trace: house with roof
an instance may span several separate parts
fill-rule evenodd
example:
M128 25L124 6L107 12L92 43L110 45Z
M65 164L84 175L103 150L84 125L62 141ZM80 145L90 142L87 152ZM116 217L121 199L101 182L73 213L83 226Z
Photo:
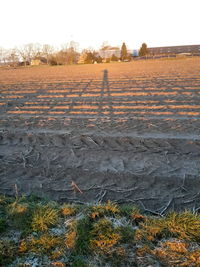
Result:
M43 65L47 64L47 59L43 57L37 57L33 59L32 58L30 65L33 66Z

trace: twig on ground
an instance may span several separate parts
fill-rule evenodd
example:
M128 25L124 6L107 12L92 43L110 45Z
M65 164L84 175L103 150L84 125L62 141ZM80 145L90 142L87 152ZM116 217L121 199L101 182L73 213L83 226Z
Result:
M26 160L22 152L21 156L22 154L23 166L25 169L26 167Z
M15 184L14 186L15 192L15 196L17 200L19 196L19 192L17 184Z
M155 197L151 197L149 198L142 198L132 199L126 198L122 198L118 200L117 201L118 204L127 203L135 203L139 201L146 200L159 199Z
M196 193L193 197L193 199L197 199L195 198L200 197L200 192Z
M81 190L73 180L71 183L72 187L74 190L75 191L79 192L79 193L83 194L83 192Z
M185 184L186 176L184 172L182 183L179 187L173 190L174 192L179 190L180 189L185 190L183 191L187 192L189 191L185 188Z
M173 200L173 199L174 198L170 199L166 206L161 210L160 214L163 215L164 215L164 212L168 209L171 204Z
M149 209L146 208L141 200L139 200L139 201L142 206L144 210L145 211L151 213L151 214L163 217L163 214L159 213L160 212L153 211Z
M115 188L117 189L107 188L109 189L105 188L101 188L104 189L115 192L120 193L130 192L133 191L138 190L138 187L134 187L134 188L127 189Z
M200 210L200 205L199 207L194 209L196 213L197 212Z
M99 198L97 200L98 203L101 203L102 202L104 197L107 193L107 191L105 190L102 192L101 190Z

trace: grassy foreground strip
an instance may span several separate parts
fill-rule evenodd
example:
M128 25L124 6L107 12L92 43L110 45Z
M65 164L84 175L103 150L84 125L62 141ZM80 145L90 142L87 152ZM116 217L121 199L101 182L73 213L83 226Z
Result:
M32 196L30 197L17 197L15 198L0 196L0 266L26 267L27 266L59 266L57 267L69 266L77 267L114 266L200 266L200 214L189 211L185 211L180 213L172 212L162 217L157 217L142 213L138 208L132 205L125 205L119 206L109 201L104 204L79 205L63 203L61 204Z

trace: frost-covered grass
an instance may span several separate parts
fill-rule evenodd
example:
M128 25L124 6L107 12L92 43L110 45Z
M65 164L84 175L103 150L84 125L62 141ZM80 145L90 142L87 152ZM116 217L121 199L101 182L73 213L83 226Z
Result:
M137 207L129 205L123 206L118 205L109 201L103 204L79 206L74 204L64 203L60 204L56 202L46 200L33 197L17 197L15 198L0 196L0 266L36 266L67 266L82 267L86 266L90 267L101 266L144 266L200 266L200 214L194 213L187 211L179 213L172 212L163 217L148 216L140 211Z

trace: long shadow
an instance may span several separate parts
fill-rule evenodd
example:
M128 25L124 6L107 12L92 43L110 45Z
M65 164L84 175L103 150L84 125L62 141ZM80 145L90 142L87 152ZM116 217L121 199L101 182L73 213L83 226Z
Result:
M105 92L106 89L109 93L109 84L108 75L108 71L106 68L103 72L103 77L102 88L102 92Z
M112 112L112 99L110 97L110 89L108 75L108 71L106 68L103 72L102 91L101 89L102 102L103 100L103 95L104 96L108 96L108 98L106 99L104 99L105 102L103 103L107 102L107 104L109 107L109 113L111 116Z

